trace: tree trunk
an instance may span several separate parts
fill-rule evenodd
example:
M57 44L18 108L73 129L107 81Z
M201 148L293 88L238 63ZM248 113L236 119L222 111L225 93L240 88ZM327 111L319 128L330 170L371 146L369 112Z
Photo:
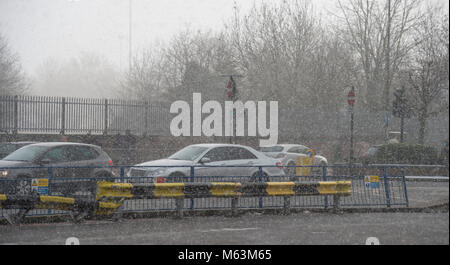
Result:
M419 117L419 126L420 124L419 131L419 136L418 140L419 144L424 145L425 139L426 120L426 115L423 113L421 113Z

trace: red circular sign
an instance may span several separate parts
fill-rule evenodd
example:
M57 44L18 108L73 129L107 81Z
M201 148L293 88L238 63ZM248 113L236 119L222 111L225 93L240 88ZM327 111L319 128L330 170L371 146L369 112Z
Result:
M351 106L353 106L355 102L355 94L353 90L351 90L348 94L348 104Z

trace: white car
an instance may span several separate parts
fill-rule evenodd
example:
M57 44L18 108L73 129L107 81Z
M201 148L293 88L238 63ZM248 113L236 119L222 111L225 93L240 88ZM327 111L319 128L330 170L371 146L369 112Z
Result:
M296 168L293 166L296 166L297 157L305 157L310 155L306 152L309 148L305 146L296 144L280 144L275 146L265 147L261 147L259 150L268 156L281 160L283 166L290 166L285 168L286 176L296 176ZM314 155L313 166L321 166L319 167L313 167L311 173L314 175L322 175L322 167L328 165L328 161L325 157L318 155Z
M262 167L262 176L264 181L269 181L269 177L274 176L284 176L284 172L281 167L281 161L267 156L247 146L230 144L195 144L184 148L165 159L156 160L142 163L134 166L128 171L127 176L131 178L129 182L138 182L143 180L134 178L146 178L145 182L173 182L177 182L190 181L191 171L191 166L194 166L194 177L251 177L246 179L252 181L257 181L259 176L259 166L271 166L269 167ZM234 166L249 166L247 167L232 167ZM205 178L206 182L212 179Z

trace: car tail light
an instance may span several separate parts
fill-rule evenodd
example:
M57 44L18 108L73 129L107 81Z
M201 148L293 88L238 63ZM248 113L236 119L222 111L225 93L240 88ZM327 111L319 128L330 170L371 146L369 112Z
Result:
M164 177L157 177L156 180L157 183L164 183L165 181Z
M276 166L277 166L281 169L283 169L282 164L281 162L276 162Z
M276 158L284 158L286 155L282 153L281 153L277 155Z

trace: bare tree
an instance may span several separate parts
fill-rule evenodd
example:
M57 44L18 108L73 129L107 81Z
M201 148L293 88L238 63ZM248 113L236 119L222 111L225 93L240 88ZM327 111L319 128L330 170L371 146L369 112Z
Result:
M341 15L338 15L342 22L340 25L340 32L342 36L352 47L357 55L362 72L360 79L363 85L362 89L365 105L374 110L381 110L385 108L383 93L384 87L387 79L386 68L388 66L386 58L388 49L389 49L389 70L390 68L389 84L394 79L409 52L413 48L413 43L409 42L409 35L412 31L420 16L418 10L421 0L396 0L386 1L372 0L351 0L345 1L339 0L338 5ZM388 35L390 36L390 46L387 45ZM389 14L388 3L391 3Z
M449 50L448 27L448 15L443 15L436 9L428 8L426 15L422 18L415 31L415 39L414 37L415 46L411 55L411 65L408 71L408 80L411 88L410 91L411 105L413 112L418 119L419 123L419 143L423 144L425 137L427 119L437 114L442 111L443 102L439 102L441 98L448 97L448 82L449 78L448 71L448 54Z
M22 69L19 59L17 55L12 53L5 38L0 35L0 95L18 95L23 94L28 91L29 87L29 82Z

